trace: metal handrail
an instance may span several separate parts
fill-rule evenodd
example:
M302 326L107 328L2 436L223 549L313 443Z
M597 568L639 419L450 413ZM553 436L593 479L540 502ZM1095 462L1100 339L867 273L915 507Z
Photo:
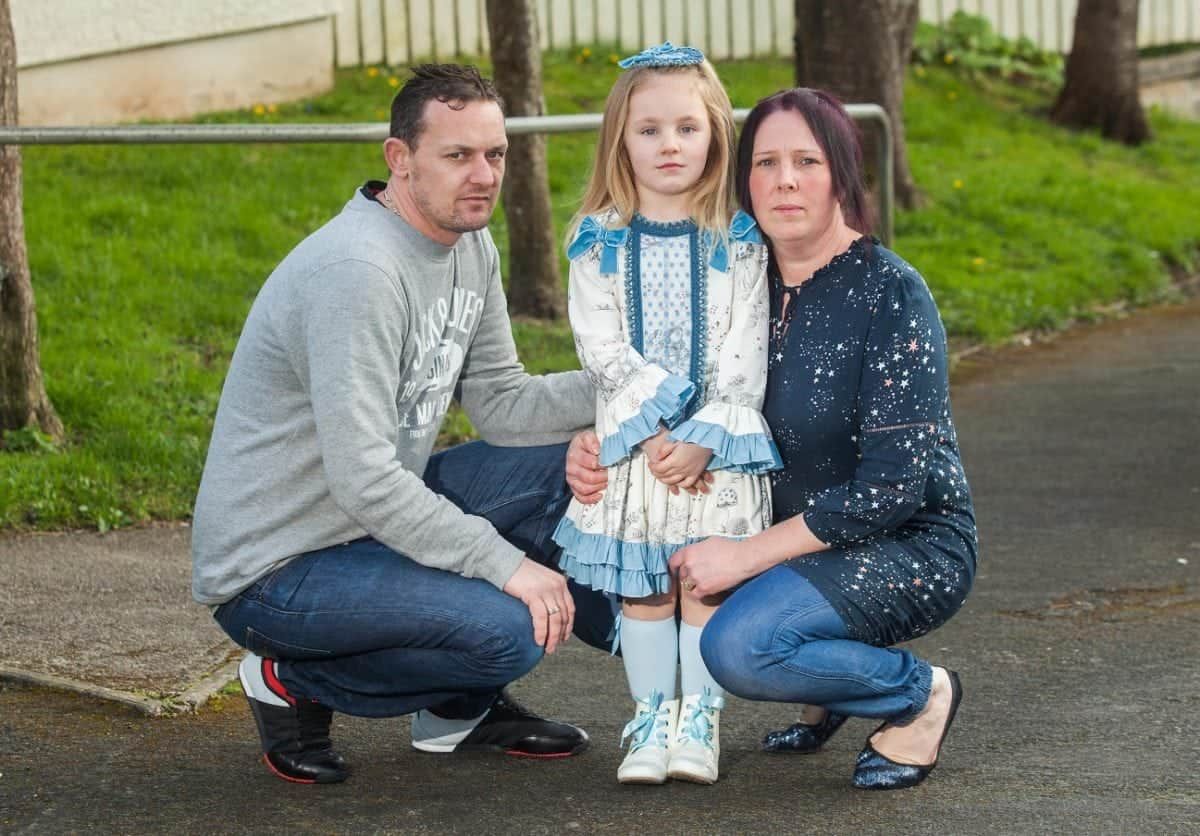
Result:
M388 123L291 123L287 124L152 124L109 126L24 127L0 127L0 145L163 144L292 143L330 143L381 142L389 135ZM894 196L892 130L886 111L877 104L851 104L846 106L848 113L858 122L874 122L880 126L883 137L878 149L878 162L880 177L880 239L890 247L893 234ZM546 134L595 131L601 126L602 113L506 118L506 130L511 135L538 133ZM740 124L749 113L749 109L736 109L734 119Z

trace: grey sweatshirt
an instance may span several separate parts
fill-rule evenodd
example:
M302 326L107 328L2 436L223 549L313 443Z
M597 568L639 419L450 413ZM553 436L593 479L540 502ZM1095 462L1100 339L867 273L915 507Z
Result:
M524 557L483 518L468 515L426 487L421 478L451 398L458 399L481 436L494 445L558 443L593 420L593 392L582 371L530 377L517 358L500 277L498 254L487 230L465 234L450 248L421 235L391 211L358 192L342 212L296 247L269 276L252 306L225 381L194 512L192 544L194 597L201 603L222 603L297 554L369 536L425 565L484 579L502 588Z

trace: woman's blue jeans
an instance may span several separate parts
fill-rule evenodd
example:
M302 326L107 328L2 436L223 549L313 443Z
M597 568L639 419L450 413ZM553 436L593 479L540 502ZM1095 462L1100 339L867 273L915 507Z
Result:
M839 714L887 719L899 725L909 721L924 708L930 691L931 667L906 650L877 647L850 639L844 623L833 607L805 577L781 564L738 588L720 607L708 623L701 637L701 653L712 676L729 692L747 699L819 705Z
M444 717L474 717L486 710L500 688L531 670L543 656L543 648L534 642L531 616L525 604L485 581L426 567L372 539L366 538L300 555L258 581L215 611L216 620L237 643L260 655L277 659L279 677L293 695L314 699L338 712L369 717L394 716L433 706ZM427 485L465 511L488 519L504 537L537 561L555 567L559 551L550 538L570 499L564 477L566 445L502 449L475 441L432 456L424 477ZM614 614L604 596L571 584L576 607L575 634L589 644L607 649Z

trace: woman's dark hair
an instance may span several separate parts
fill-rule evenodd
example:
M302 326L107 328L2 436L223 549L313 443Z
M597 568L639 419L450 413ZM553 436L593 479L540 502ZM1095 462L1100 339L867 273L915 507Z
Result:
M744 124L738 145L736 184L737 199L742 209L753 217L749 184L752 167L755 137L760 126L768 116L781 111L795 111L805 120L821 148L830 169L833 194L840 204L846 224L863 235L871 234L873 226L866 200L866 191L863 175L863 158L860 135L856 125L839 100L826 92L808 88L791 88L761 99L750 112Z
M504 109L503 100L490 80L484 78L475 66L451 64L423 64L412 68L412 76L397 93L391 105L390 135L403 141L414 150L424 128L423 120L424 108L429 101L436 100L458 110L473 101L492 101Z

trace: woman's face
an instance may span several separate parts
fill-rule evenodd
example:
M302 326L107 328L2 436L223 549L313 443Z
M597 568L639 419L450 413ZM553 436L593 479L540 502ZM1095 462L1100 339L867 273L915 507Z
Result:
M826 158L807 123L798 111L781 109L762 120L755 135L749 185L752 207L759 226L775 245L801 244L818 240L843 222L839 205L833 193L831 176Z

